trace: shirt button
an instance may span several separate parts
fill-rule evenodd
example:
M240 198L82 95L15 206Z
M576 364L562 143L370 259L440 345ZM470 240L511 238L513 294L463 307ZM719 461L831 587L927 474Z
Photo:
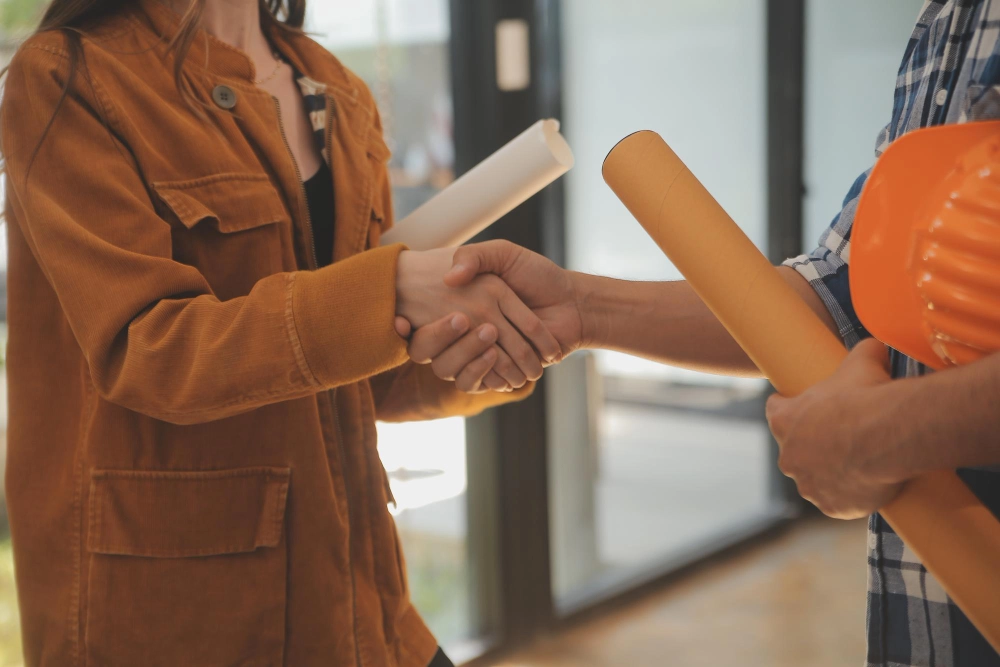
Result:
M943 106L946 102L948 98L948 91L945 89L941 89L936 93L935 101L938 106Z
M236 106L237 101L237 97L235 93L230 87L223 85L217 85L212 92L213 101L222 109L231 109Z

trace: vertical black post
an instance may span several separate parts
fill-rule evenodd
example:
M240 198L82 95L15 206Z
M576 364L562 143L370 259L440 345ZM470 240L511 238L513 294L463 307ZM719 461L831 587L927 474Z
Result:
M767 199L768 221L768 257L777 265L787 258L797 255L803 251L804 134L805 0L767 0L767 135L768 195ZM773 472L773 492L779 501L786 501L793 507L801 502L793 483L782 476L775 465ZM772 440L772 450L776 461L778 452L777 443Z
M452 62L455 115L456 168L459 174L467 170L541 118L558 116L561 104L560 94L558 0L451 0ZM469 489L485 475L494 475L490 483L495 493L497 527L492 531L499 549L498 619L505 644L524 642L552 623L553 615L549 553L548 482L544 388L540 383L531 397L521 402L500 408L469 422L470 449L491 442L495 451L470 453ZM556 186L511 213L477 239L502 238L562 260L562 190ZM531 82L527 89L505 92L498 89L496 75L496 23L509 19L522 20L528 25L531 49ZM470 541L474 531L483 531L485 527L470 525ZM485 470L487 460L495 465ZM494 437L482 437L486 430Z
M767 0L767 78L768 214L769 218L768 253L773 262L777 263L802 252L804 137L804 80L805 2L801 0Z

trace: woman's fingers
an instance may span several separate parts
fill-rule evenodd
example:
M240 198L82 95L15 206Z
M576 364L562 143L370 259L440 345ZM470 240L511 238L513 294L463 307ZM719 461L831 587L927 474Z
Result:
M512 390L510 386L498 373L495 369L495 359L494 361L494 367L484 378L482 382L482 386L491 391L498 392L504 392ZM494 347L498 356L499 358L499 348Z
M466 335L435 357L432 363L432 367L436 376L442 379L451 381L455 380L464 369L487 351L494 346L497 339L497 328L491 324L484 324ZM480 381L485 373L488 368L479 376Z
M446 317L418 329L413 333L408 346L408 354L413 361L419 364L427 364L440 355L464 335L468 330L470 325L469 318L463 313L454 313Z
M483 387L483 381L486 375L491 373L497 358L497 350L494 346L489 349L459 372L455 380L456 388L467 393L483 393L487 390Z
M538 354L531 355L536 361L539 354L548 365L554 363L562 353L562 348L557 340L534 312L528 308L512 291L508 290L498 301L501 311L508 321L516 327L523 337L533 345ZM519 363L532 363L532 359L514 358ZM537 380L541 375L540 365L538 377L528 377L533 380Z
M512 358L504 343L504 338L508 340L507 344L511 346L511 341L520 341L520 345L530 348L516 332L510 324L500 326L500 330L498 358L494 366L493 371L502 378L508 386L517 389L523 387L528 381L527 375ZM507 328L511 332L505 336L503 329ZM535 362L540 369L540 363L535 356Z
M404 339L408 339L412 332L412 326L409 321L402 317L396 316L394 323L394 327L398 335Z

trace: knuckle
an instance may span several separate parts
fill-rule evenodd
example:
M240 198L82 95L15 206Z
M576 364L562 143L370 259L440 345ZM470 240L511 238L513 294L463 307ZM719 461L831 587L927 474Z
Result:
M778 459L778 468L784 475L791 478L795 478L795 470L786 452L782 451Z
M508 376L513 372L514 368L512 360L506 355L500 355L494 366L494 371L499 375Z

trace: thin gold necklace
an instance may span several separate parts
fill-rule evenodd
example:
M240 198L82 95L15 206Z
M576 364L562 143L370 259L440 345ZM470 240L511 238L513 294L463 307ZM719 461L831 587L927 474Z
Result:
M265 78L261 80L256 80L255 83L257 86L265 84L273 79L278 73L283 63L280 57L277 53L271 53L275 60L275 66L272 72Z

